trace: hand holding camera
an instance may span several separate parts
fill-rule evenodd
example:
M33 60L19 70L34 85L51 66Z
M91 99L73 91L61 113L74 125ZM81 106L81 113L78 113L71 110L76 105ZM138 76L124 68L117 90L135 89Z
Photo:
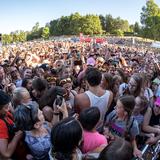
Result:
M63 118L64 118L68 117L68 112L66 103L63 97L59 96L58 95L54 102L53 107L55 115L56 113L59 114L57 113L62 113L63 114Z

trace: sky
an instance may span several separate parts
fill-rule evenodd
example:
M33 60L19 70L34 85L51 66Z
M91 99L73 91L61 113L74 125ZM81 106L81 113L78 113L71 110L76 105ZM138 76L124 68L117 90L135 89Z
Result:
M130 24L134 24L136 21L140 22L140 15L142 7L146 4L146 0L0 0L0 33L9 33L12 31L19 30L30 31L37 21L38 22L39 22L41 27L45 26L46 23L52 21L50 20L56 19L62 16L62 15L67 16L71 14L72 13L78 12L82 15L89 14L101 14L105 15L107 14L111 14L114 18L119 16L123 19L124 19L128 20ZM155 0L155 1L160 7L160 0Z

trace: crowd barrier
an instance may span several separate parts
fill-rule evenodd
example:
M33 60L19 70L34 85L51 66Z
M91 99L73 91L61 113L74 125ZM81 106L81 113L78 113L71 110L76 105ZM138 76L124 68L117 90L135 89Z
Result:
M158 141L157 144L153 145L150 145L146 144L143 149L142 152L142 158L134 158L134 160L159 160L160 158L160 141Z

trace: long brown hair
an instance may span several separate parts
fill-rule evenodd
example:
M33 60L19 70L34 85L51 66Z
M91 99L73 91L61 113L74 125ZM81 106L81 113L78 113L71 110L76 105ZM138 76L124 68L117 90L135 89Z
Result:
M143 80L141 75L137 73L135 74L134 74L130 77L134 79L137 84L137 87L135 92L133 96L137 97L138 96L140 95L142 87L142 82Z
M130 130L132 127L134 120L131 116L134 108L135 106L135 97L131 95L125 95L120 97L119 96L119 100L122 104L124 109L127 113L126 128L126 130L124 134L125 139L129 141L131 140L130 134Z

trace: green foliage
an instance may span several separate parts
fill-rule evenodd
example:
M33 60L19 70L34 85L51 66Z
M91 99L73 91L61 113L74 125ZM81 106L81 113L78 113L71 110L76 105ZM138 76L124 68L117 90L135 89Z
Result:
M42 31L42 37L45 39L49 39L50 31L49 32L49 27L44 27Z
M15 42L22 42L26 41L27 33L21 30L19 31L11 32L10 34L6 34L2 35L2 40L3 44L9 44Z
M91 35L96 34L101 34L102 32L102 28L100 20L98 16L94 15L85 15L87 16L83 16L81 19L82 26L81 27L81 31L82 33Z
M51 35L77 35L81 32L83 32L85 34L93 34L102 33L102 29L101 24L99 17L99 16L94 15L90 15L82 16L78 13L74 13L76 14L72 14L69 16L62 16L60 19L51 21L50 24L50 29Z
M30 31L27 35L27 40L31 40L41 38L42 33L43 29L42 26L40 29L39 24L39 22L38 22L33 26L32 31Z
M113 34L120 32L118 31L126 32L130 31L129 24L127 20L124 20L119 17L115 18L111 17L113 16L109 14L110 15L106 15L105 17L105 21L104 19L101 15L100 21L101 19L101 24L105 25L104 26L103 29L104 27L105 31Z
M3 44L8 44L12 43L13 39L13 37L9 34L3 34L2 36L2 40Z
M139 34L141 30L140 26L138 22L135 22L134 27L134 32L138 34Z
M145 5L142 9L141 18L141 22L143 26L142 31L143 32L141 32L144 37L151 38L155 40L160 40L160 34L159 30L160 24L160 9L156 3L155 4L154 0L148 0L146 3L146 7Z
M105 31L106 29L106 21L104 16L103 15L99 15L100 23L101 21L102 30Z
M117 36L124 36L124 32L122 30L118 29L119 30L115 30L112 34L116 35Z

